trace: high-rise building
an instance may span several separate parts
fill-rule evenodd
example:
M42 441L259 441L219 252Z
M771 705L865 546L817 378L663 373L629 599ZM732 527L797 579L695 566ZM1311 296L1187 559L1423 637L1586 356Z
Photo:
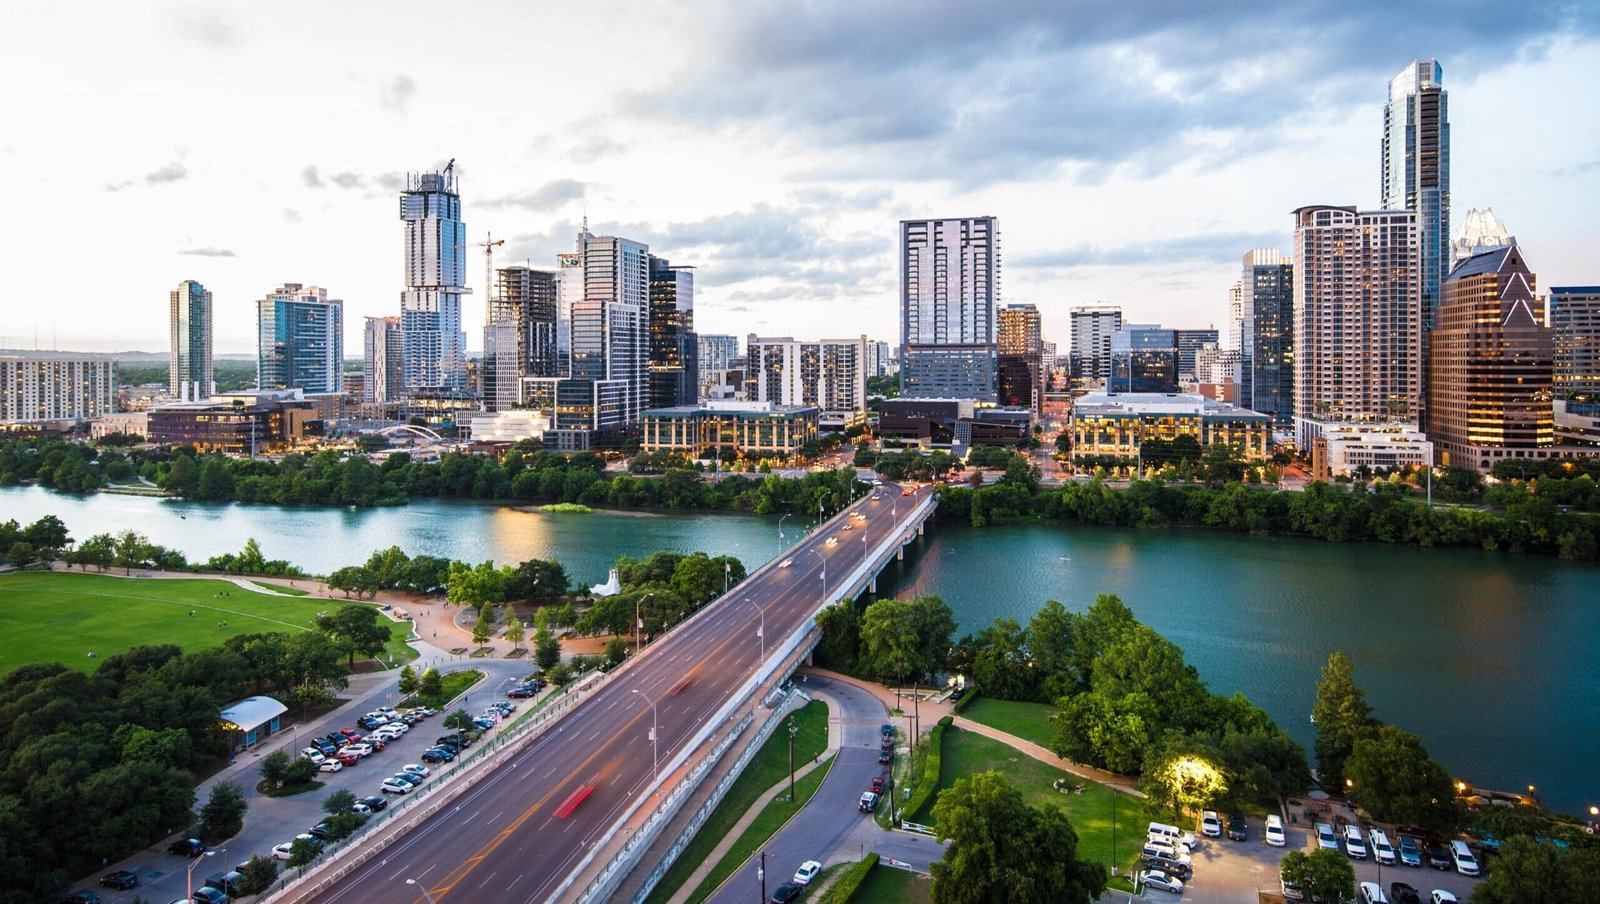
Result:
M625 388L623 416L625 427L637 424L648 394L648 329L650 280L648 245L630 240L611 236L596 237L585 232L579 237L578 252L582 255L583 296L572 303L571 314L571 378L595 381L620 381Z
M1386 210L1409 210L1418 213L1419 283L1424 331L1431 326L1433 313L1439 303L1439 286L1446 274L1450 259L1450 131L1446 92L1442 86L1442 66L1434 59L1414 60L1390 81L1384 113L1384 132L1382 142L1382 182L1380 206Z
M1082 384L1096 384L1103 388L1111 368L1112 336L1124 326L1121 307L1108 305L1073 307L1069 312L1071 328L1069 366L1071 379Z
M401 400L404 388L403 371L403 345L400 329L401 318L397 316L383 317L366 317L364 332L364 370L363 403L372 406L396 406Z
M494 290L488 302L484 334L484 354L479 367L479 377L484 405L487 410L498 412L517 407L521 401L521 381L528 377L548 377L557 375L557 322L558 290L556 273L520 266L497 269Z
M711 381L714 375L731 368L739 355L737 338L731 335L707 334L697 334L699 382L703 385Z
M1228 348L1243 352L1245 346L1244 329L1243 287L1241 280L1236 280L1229 290L1228 297Z
M115 410L115 362L109 358L68 355L50 355L39 357L0 357L0 423L87 419L111 413Z
M1195 359L1197 351L1208 344L1215 345L1219 342L1219 331L1213 327L1203 329L1174 329L1174 341L1178 356L1178 382L1193 381L1196 371Z
M1328 422L1418 423L1421 399L1421 307L1418 214L1413 211L1358 212L1355 207L1309 206L1295 210L1294 265L1294 420L1300 447L1307 450Z
M1041 405L1044 384L1042 326L1041 315L1034 304L1011 304L998 309L998 401L1004 405L1038 410Z
M870 340L868 376L885 376L891 373L892 354L890 344L880 340Z
M1115 393L1175 393L1179 389L1177 331L1155 325L1126 324L1112 336L1111 367L1106 390Z
M1553 366L1553 392L1556 398L1600 405L1600 285L1551 287L1548 302L1548 322L1553 332L1554 349Z
M205 400L214 390L213 365L213 295L197 281L184 280L169 294L170 345L169 392L181 401Z
M749 401L788 406L809 406L821 409L821 422L825 428L842 429L866 414L866 384L871 342L864 335L849 339L796 340L790 337L764 338L751 334L747 340L746 369Z
M902 355L900 377L901 396L913 398L959 398L993 402L996 398L996 307L999 294L1000 259L999 238L995 217L935 220L906 220L900 222Z
M1244 254L1239 285L1241 311L1240 402L1243 407L1272 416L1277 425L1286 426L1292 424L1294 408L1293 264L1275 249L1256 249Z
M1490 208L1468 210L1465 216L1457 220L1458 225L1451 243L1450 267L1452 271L1458 262L1481 252L1514 243L1514 238Z
M1554 440L1551 382L1553 350L1552 337L1537 307L1536 280L1515 244L1479 253L1460 262L1441 286L1441 300L1431 333L1430 375L1426 433L1441 455L1440 464L1487 472L1496 462L1509 458L1547 457Z
M401 298L404 385L407 395L447 396L464 394L467 388L465 335L462 330L461 301L464 289L466 236L452 162L442 171L408 174L406 188L400 196L400 216L405 225L405 286Z
M519 354L519 331L515 322L507 320L487 322L483 328L484 350L477 367L478 388L484 409L490 412L502 412L517 408L521 401L522 380L527 375Z
M300 389L307 393L338 393L342 391L343 346L342 342L343 314L342 300L328 298L326 289L286 282L258 302L258 388L262 390Z
M693 314L694 289L693 268L684 266L673 267L668 260L651 255L649 259L650 272L648 333L649 341L649 391L646 408L662 408L697 404L698 399L699 369L697 364L698 344L695 337Z

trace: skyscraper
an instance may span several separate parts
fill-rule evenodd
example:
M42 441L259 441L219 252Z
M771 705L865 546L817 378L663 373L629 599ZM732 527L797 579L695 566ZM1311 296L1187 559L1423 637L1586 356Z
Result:
M697 333L697 361L699 372L699 381L702 385L708 383L715 373L731 368L738 355L738 342L735 336L730 335Z
M479 366L484 407L492 412L515 408L521 401L521 381L527 377L552 377L558 374L557 333L558 284L556 273L515 266L496 270L494 291L488 302L484 334L484 354Z
M213 295L197 281L184 280L169 294L170 347L169 392L182 401L202 400L209 397L214 388L213 367Z
M1600 404L1600 285L1551 287L1549 299L1549 322L1554 334L1553 392L1556 398L1579 401L1593 405Z
M115 362L111 358L66 354L53 354L40 357L0 357L0 423L88 419L114 412L116 397Z
M796 340L790 337L762 338L751 334L747 341L747 366L750 400L788 406L813 406L822 410L820 419L824 427L842 429L866 414L866 384L875 354L870 340L864 335L849 339Z
M364 375L363 404L382 407L399 404L403 393L403 346L400 328L400 316L366 317L364 333Z
M1219 340L1219 331L1212 327L1201 329L1174 329L1174 340L1178 358L1178 379L1180 383L1194 380L1196 369L1196 352L1207 345L1217 345Z
M1178 352L1176 331L1156 325L1126 324L1112 336L1110 371L1105 390L1112 393L1175 393L1178 389Z
M1452 271L1457 263L1482 251L1511 244L1515 240L1490 208L1480 209L1470 209L1460 220L1451 242L1451 255L1449 265Z
M1112 336L1124 326L1120 307L1111 305L1073 307L1069 312L1071 328L1069 369L1069 378L1080 383L1092 383L1103 388L1110 371Z
M900 221L902 358L900 376L901 396L915 398L956 398L989 401L996 400L996 305L999 292L1000 256L996 220L993 216L961 219L931 220Z
M1240 368L1240 406L1273 416L1275 424L1285 426L1292 424L1294 408L1293 264L1275 249L1256 249L1244 254L1239 285L1242 316Z
M998 399L1001 404L1037 410L1041 406L1044 380L1043 363L1042 321L1037 307L1032 304L1011 304L998 309Z
M409 174L400 199L400 216L405 225L405 286L401 297L404 385L407 394L457 395L466 391L465 335L461 328L461 296L468 290L464 289L466 236L452 162L443 171Z
M1431 327L1432 315L1439 302L1439 285L1445 276L1450 259L1450 139L1446 92L1442 86L1442 66L1434 59L1414 60L1390 81L1384 116L1381 207L1386 210L1408 210L1418 212L1420 283L1423 329Z
M1421 269L1418 250L1418 214L1411 211L1358 212L1355 207L1309 206L1294 210L1294 420L1300 447L1307 450L1329 421L1418 423L1421 398Z
M1432 328L1427 435L1442 454L1441 464L1486 472L1498 461L1513 458L1545 457L1555 441L1551 393L1552 337L1537 308L1536 281L1515 244L1476 254L1461 261L1442 284L1441 302Z
M694 335L693 308L694 285L692 267L672 267L668 260L651 255L649 259L650 272L648 334L649 344L649 390L646 408L662 408L696 404L698 400L698 344Z
M263 390L300 389L307 393L339 393L343 390L342 374L343 356L342 335L343 321L342 300L328 298L326 289L294 283L286 283L258 301L258 388Z

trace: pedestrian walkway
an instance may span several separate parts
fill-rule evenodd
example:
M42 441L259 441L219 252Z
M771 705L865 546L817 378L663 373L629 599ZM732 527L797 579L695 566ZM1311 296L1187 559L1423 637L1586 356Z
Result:
M1006 744L1038 761L1121 792L1143 799L1146 795L1137 789L1135 780L1129 777L1086 766L1058 756L1040 745L984 724L976 722L957 715L953 720L952 725Z

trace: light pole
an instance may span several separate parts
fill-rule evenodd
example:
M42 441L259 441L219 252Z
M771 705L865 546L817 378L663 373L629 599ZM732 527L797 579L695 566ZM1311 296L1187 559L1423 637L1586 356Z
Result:
M786 513L780 517L778 525L778 550L781 555L783 547L783 541L785 537L783 530L783 521L794 513Z
M758 867L758 879L760 883L760 896L759 900L762 904L766 904L767 898L765 891L765 866L766 852L763 850L760 857L760 863Z
M656 702L643 694L640 689L634 688L631 693L640 694L652 708L652 728L650 734L650 739L652 743L653 757L653 768L659 778L659 735L658 710Z
M186 900L192 900L193 895L192 878L195 867L208 858L225 851L225 848L218 851L207 851L199 857L196 857L187 869L186 874L186 883L187 889L186 896Z
M814 548L809 551L818 556L822 563L821 573L823 588L823 598L825 602L827 598L826 567L826 559L824 555L820 550Z
M761 618L758 630L758 637L760 640L760 659L764 662L764 608L758 604L752 599L746 597L746 602L757 608Z
M636 656L642 648L641 632L642 630L642 620L640 617L640 606L643 600L647 600L653 596L653 591L640 598L636 598L635 625L636 638L635 651Z
M429 904L437 904L436 900L434 899L425 886L421 885L415 878L406 878L405 883L409 886L417 887L422 893Z
M794 742L797 731L794 715L791 714L788 730L788 746L790 781L789 802L795 802L794 777Z

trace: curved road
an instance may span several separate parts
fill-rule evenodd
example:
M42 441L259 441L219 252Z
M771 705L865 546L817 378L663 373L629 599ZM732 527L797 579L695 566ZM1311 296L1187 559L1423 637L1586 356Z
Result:
M659 722L659 761L668 763L751 675L763 650L758 628L775 641L788 637L810 620L821 601L824 580L837 581L861 564L866 550L896 530L896 523L927 490L902 498L898 487L886 485L849 508L865 517L847 531L838 517L787 551L787 567L771 567L708 606L700 616L648 646L634 663L448 807L425 820L403 838L312 900L342 904L386 904L397 901L427 902L424 893L405 884L411 878L435 901L544 902L557 894L564 879L642 793L654 775L650 734L653 718Z

